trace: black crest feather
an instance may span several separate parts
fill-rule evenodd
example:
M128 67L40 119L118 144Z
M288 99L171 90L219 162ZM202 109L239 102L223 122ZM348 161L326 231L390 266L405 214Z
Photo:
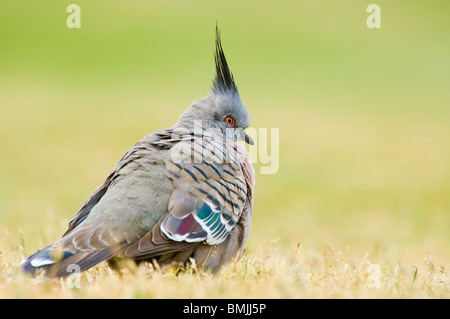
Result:
M224 92L237 93L237 88L234 81L233 75L230 70L223 51L220 36L220 32L218 27L216 24L216 48L215 55L216 73L216 77L214 81L213 89L215 93Z

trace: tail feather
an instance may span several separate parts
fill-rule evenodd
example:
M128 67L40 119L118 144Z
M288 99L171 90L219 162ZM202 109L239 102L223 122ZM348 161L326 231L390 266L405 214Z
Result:
M96 265L97 264L110 259L115 256L122 247L110 247L98 250L93 250L73 252L66 250L58 250L55 245L51 245L30 256L21 263L20 267L24 272L35 276L39 271L43 271L49 277L53 277L57 278L69 276L75 272L82 272Z
M21 263L20 268L25 272L34 275L40 270L45 272L48 277L64 277L70 275L75 272L82 272L94 266L99 263L110 259L113 257L128 244L124 237L119 234L114 233L111 227L103 223L99 223L93 227L90 224L85 227L78 227L53 244L37 252L26 259Z

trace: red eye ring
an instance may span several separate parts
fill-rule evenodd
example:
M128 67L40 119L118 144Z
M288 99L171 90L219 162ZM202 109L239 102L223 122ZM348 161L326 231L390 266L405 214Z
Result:
M230 127L234 128L236 124L235 119L234 120L233 116L229 115L227 116L226 116L224 120Z

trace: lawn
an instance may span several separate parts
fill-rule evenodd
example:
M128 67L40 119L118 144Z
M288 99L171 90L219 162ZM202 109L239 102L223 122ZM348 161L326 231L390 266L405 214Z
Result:
M110 1L107 5L87 0L77 1L81 9L81 29L69 29L66 24L68 1L0 1L0 298L450 298L450 195L450 24L448 17L450 6L447 1L377 1L381 9L381 29L369 29L366 24L368 1L223 1ZM214 73L214 36L216 20L221 30L223 46L243 101L251 115L253 137L262 142L265 128L274 151L268 164L263 155L264 148L257 143L252 151L256 175L255 202L251 232L244 257L214 276L197 270L195 266L188 269L159 269L154 265L129 266L119 275L102 263L76 278L54 282L13 275L21 259L60 238L71 218L129 148L149 132L174 125L179 115L191 102L209 93ZM278 161L278 171L263 175L263 168ZM279 138L269 132L279 129Z

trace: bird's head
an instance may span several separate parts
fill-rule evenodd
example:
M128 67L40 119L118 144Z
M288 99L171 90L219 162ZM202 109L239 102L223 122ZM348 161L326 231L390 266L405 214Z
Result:
M218 27L216 25L216 47L215 54L216 74L211 93L202 99L193 102L181 115L176 125L182 127L191 129L200 125L203 131L207 130L219 132L230 139L245 141L247 143L253 145L253 140L245 133L244 129L250 125L250 118L248 113L240 98L238 90L234 81L234 78L229 68L223 51Z

